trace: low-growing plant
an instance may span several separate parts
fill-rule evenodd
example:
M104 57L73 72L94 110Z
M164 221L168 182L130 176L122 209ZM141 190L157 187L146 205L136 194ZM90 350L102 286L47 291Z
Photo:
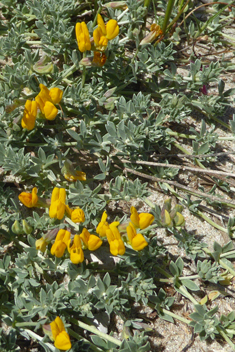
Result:
M212 169L212 165L218 160L217 149L219 142L231 138L218 136L217 127L223 127L234 140L235 116L227 123L221 117L235 93L235 88L226 89L221 74L235 68L223 58L214 62L206 59L209 54L201 55L194 50L198 43L206 41L215 52L221 49L229 51L235 40L223 31L234 21L235 7L232 1L197 4L189 0L101 1L88 2L74 1L1 0L0 57L2 68L0 79L0 310L0 351L62 350L79 351L155 351L147 318L138 316L137 308L155 310L158 317L172 324L177 319L192 327L202 340L223 338L234 351L234 313L220 315L218 306L210 307L210 302L218 297L220 291L200 299L201 284L229 285L235 274L233 263L235 252L232 240L234 236L234 216L224 217L227 228L215 222L205 214L226 207L234 208L234 203L220 194L234 191L230 179L234 174ZM223 246L214 241L213 249L187 229L185 209L229 236L231 240ZM201 185L195 190L180 182L181 170L211 176L212 186L209 191ZM174 312L174 294L168 294L168 286L192 303L193 307L187 319ZM173 255L168 244L158 237L158 228L175 239L178 253ZM187 117L201 115L200 127L187 126ZM158 202L151 197L157 185L166 198ZM118 333L114 325L118 319L122 327ZM216 83L218 94L208 93ZM188 275L188 261L193 265Z

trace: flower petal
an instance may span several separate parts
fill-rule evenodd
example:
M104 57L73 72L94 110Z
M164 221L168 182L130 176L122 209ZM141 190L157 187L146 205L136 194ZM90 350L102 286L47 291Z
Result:
M132 223L133 223L136 228L139 228L139 216L137 211L135 207L133 205L130 209L131 213L130 219Z
M90 234L88 242L88 248L90 251L94 251L98 249L102 244L103 243L102 241L99 237L92 234Z
M69 335L68 334L66 331L62 331L56 338L54 343L55 347L61 350L67 350L71 348L72 347Z
M111 19L111 21L110 19L106 25L106 33L107 31L106 38L109 40L114 39L119 33L119 27L117 21L113 19Z
M143 235L139 233L133 238L133 239L131 243L132 248L135 250L139 251L146 247L148 244Z
M63 91L61 89L54 87L56 88L51 88L49 92L49 94L53 104L56 104L60 103L61 100L63 95Z
M21 121L22 128L26 128L27 130L31 130L35 127L35 123L37 114L37 102L35 101L26 100L25 107L22 120Z
M140 229L144 229L149 226L151 225L154 220L154 216L152 214L146 213L140 213L139 216L139 227Z
M106 27L102 17L99 13L97 16L97 23L99 27L100 25L101 30L103 35L106 36L107 32L106 34Z
M42 236L40 239L36 240L35 245L36 249L42 251L40 252L45 252L47 244L48 244Z
M55 106L54 104L49 101L46 101L45 105L44 106L44 114L46 118L46 119L50 120L54 120L58 112L58 110Z

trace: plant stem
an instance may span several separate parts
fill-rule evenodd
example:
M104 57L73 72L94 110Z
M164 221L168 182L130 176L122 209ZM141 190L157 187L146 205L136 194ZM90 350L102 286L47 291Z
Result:
M68 70L63 73L61 77L63 81L64 78L66 78L72 74L77 70L77 68L75 64L73 64Z
M200 278L199 275L196 274L194 275L183 277L179 277L180 280L189 279L195 279ZM157 279L157 281L167 283L173 283L173 280L169 279L171 278L167 279L163 279L159 278L161 279Z
M225 340L230 346L231 348L232 346L233 350L235 350L235 346L223 330L218 326L216 328L219 333Z
M220 257L221 258L225 257L232 254L235 254L235 250L234 250L224 253L221 254Z
M173 313L172 312L167 310L163 308L162 311L166 314L173 317L174 318L183 322L187 324L189 324L190 321L185 318L182 317Z
M223 268L227 270L234 276L235 276L235 271L227 265L224 261L220 259L219 262L219 263Z
M226 233L227 233L227 229L226 229L223 227L219 225L213 221L203 213L201 211L197 210L196 214L200 216L207 222L214 227Z
M44 338L38 335L32 331L28 329L24 329L24 331L28 333L28 335L34 339L38 340L40 343L43 339ZM51 351L56 352L56 348L50 343L43 342L43 344L45 344Z
M97 347L88 340L83 337L82 336L82 340L83 340L90 345L90 348L94 350L96 352L102 352L102 350L101 349ZM78 341L81 340L81 336L72 330L73 329L68 328L67 330L70 336L72 336L78 340Z
M180 293L189 299L194 304L198 304L198 303L194 297L190 294L184 286L178 283L176 283L175 286ZM171 279L173 282L174 277L168 273L163 269L159 267L158 266L157 270L169 279Z
M81 87L83 88L85 84L86 76L86 66L83 66L82 75L82 80ZM83 53L83 58L87 57L86 56L86 52Z
M19 328L23 328L27 326L30 327L31 326L35 326L39 323L35 322L19 322L21 323L16 323L15 326Z
M167 130L168 135L173 136L175 136L181 138L192 139L196 139L197 137L198 136L186 134L172 131L168 129ZM225 137L218 137L218 140L235 140L235 136L227 136ZM197 155L194 156L197 157Z
M93 326L91 325L89 325L77 320L74 318L69 317L69 319L72 323L85 330L87 330L99 336L104 339L113 343L118 346L121 346L122 343L123 342L111 336L101 332Z
M169 22L170 17L172 12L175 0L168 0L167 8L166 11L164 20L162 28L163 35L165 34L167 26Z

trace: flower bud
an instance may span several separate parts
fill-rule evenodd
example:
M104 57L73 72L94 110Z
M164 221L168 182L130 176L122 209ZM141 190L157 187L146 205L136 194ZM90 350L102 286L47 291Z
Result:
M115 2L110 2L103 5L103 6L107 8L118 9L126 9L127 7L126 2L124 1L113 1Z
M82 59L81 59L79 63L81 65L85 66L90 67L92 66L92 62L93 58L91 57L86 57Z
M177 212L175 218L174 216L174 220L175 226L183 226L185 222L185 221L184 217L181 213Z
M50 59L45 54L40 60L35 63L35 65L33 65L33 69L36 73L41 74L51 73L53 70L53 64Z
M13 233L18 235L23 234L24 234L24 231L18 220L15 220L15 221L12 226L11 229Z
M33 230L33 228L28 224L26 220L24 220L22 221L24 233L29 234L27 235L31 234L31 233Z
M163 226L172 226L172 221L169 213L165 208L164 215L163 217L162 215L162 222Z

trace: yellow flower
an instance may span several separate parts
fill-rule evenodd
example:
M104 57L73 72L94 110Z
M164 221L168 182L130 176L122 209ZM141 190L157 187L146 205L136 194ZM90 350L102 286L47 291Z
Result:
M49 211L49 216L52 218L57 218L55 219L61 220L64 216L65 210L65 206L66 192L64 188L59 188L55 187L53 190L51 199L51 203Z
M36 207L38 202L37 189L35 186L32 190L32 193L24 192L21 193L18 197L21 202L27 207L32 208L32 207Z
M85 22L81 22L83 23L77 23L75 27L76 38L78 43L78 47L81 52L83 52L91 50L91 45L89 32L87 26Z
M85 216L84 211L80 208L79 207L77 208L73 210L72 209L71 216L71 220L75 223L80 223L85 221Z
M98 14L97 19L98 27L94 30L93 35L95 45L97 49L98 50L103 51L107 48L108 41L114 39L119 33L119 27L116 20L112 19L107 22L106 26L100 14Z
M98 26L100 26L102 30L103 35L109 40L111 40L115 38L119 33L119 27L117 21L113 19L109 20L106 26L103 20L101 15L99 14L98 13L97 20Z
M60 317L57 316L55 320L54 321L50 323L52 333L55 347L61 350L67 350L71 348L72 347L69 335L68 334L65 330L64 324L63 323Z
M58 110L55 106L54 104L58 104L61 100L62 99L63 91L58 88L53 88L49 90L47 87L42 84L40 84L40 92L35 98L36 101L41 111L45 116L46 119L50 120L54 120L58 112Z
M163 34L163 33L159 25L155 24L152 24L150 28L150 31L146 37L142 39L142 42L141 40L140 45L146 44L148 43L152 43L156 38L157 40L157 37Z
M53 228L55 229L50 230L39 239L35 242L36 249L41 251L45 253L46 247L56 236L59 230L57 229L59 228Z
M63 93L64 92L60 89L56 87L54 87L49 90L49 95L53 104L59 104L62 99Z
M51 254L56 256L56 257L60 258L62 257L67 246L69 242L71 233L69 231L62 229L60 229L57 235L54 243L51 248Z
M45 252L46 248L46 247L48 243L45 239L45 238L42 237L36 241L35 244L36 249L42 251L40 252Z
M125 252L125 248L123 240L122 241L121 236L117 227L119 224L119 222L114 222L110 224L108 229L106 231L106 235L110 246L110 250L111 254L115 256L119 254L119 255L123 255Z
M102 67L105 63L107 59L106 55L103 53L101 53L96 51L95 50L94 55L92 62L92 65L95 66Z
M70 240L67 247L70 254L70 260L71 260L73 264L77 264L83 262L84 260L84 254L82 249L81 240L79 235L75 235L74 237L72 246L70 248Z
M99 237L89 233L89 232L85 227L80 235L80 236L83 241L85 245L90 251L94 251L99 248L102 244L102 240Z
M25 107L22 120L21 121L22 128L26 128L27 130L31 130L35 127L35 123L37 114L37 105L36 101L34 101L26 100Z
M102 216L101 220L96 229L96 231L101 237L105 237L106 235L106 230L109 229L109 225L107 221L106 222L107 218L107 214L105 210L102 215Z
M70 181L71 182L75 182L76 180L85 181L86 179L86 175L85 173L81 171L77 171L75 170L71 161L67 159L68 160L65 160L64 164L61 170L66 180Z
M81 181L85 181L86 179L86 173L85 173L81 171L76 171L75 169L75 174L67 173L64 174L65 179L71 182L74 182L78 180Z
M108 44L108 40L103 34L102 30L100 26L98 26L93 32L93 37L95 45L97 50L104 51L106 48Z
M139 233L137 234L136 230L133 224L130 222L126 229L127 231L128 238L131 245L133 249L139 251L146 247L148 244L143 235Z
M130 210L131 210L131 214L130 219L132 223L133 223L136 228L144 229L150 225L151 225L154 220L154 216L152 214L148 213L140 213L139 215L135 207L132 206Z

